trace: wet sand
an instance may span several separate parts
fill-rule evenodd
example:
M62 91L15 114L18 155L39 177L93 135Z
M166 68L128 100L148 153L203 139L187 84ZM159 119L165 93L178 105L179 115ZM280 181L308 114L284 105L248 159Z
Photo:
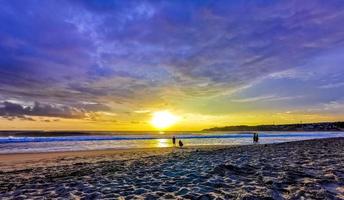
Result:
M264 145L254 145L231 147L211 147L203 148L199 147L180 149L168 148L156 149L116 150L31 154L0 155L0 199L40 199L44 198L49 199L189 199L344 199L344 138L314 140Z

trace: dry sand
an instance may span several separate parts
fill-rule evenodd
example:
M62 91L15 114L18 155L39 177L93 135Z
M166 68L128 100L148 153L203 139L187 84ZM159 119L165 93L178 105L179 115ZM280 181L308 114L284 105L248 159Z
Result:
M158 149L118 150L32 154L0 155L0 199L122 199L344 199L344 138L302 141L278 144L241 146L235 147L217 147L176 149L170 148Z

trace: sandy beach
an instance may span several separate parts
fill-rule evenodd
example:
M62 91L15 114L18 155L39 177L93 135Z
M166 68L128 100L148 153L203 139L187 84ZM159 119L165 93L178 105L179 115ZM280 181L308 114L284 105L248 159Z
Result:
M16 154L0 155L0 199L61 199L344 199L344 138L333 138L264 145L257 145L222 147L198 147L181 149L173 148L122 150L87 151L54 153Z

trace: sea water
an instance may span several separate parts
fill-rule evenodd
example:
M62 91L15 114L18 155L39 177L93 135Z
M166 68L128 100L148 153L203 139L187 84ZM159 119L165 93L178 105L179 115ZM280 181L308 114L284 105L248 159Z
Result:
M47 137L43 136L2 136L0 131L0 154L13 153L40 152L76 151L85 150L120 149L147 148L163 148L173 146L171 139L173 135L179 140L182 140L185 146L222 145L245 145L252 144L252 133L226 132L197 132L193 133L189 132L167 133L140 133L135 133L131 132L125 133L108 132L108 133L97 134L87 133L87 135L67 136L51 136ZM272 143L277 143L312 139L323 138L344 137L344 132L259 132L259 143L263 144Z

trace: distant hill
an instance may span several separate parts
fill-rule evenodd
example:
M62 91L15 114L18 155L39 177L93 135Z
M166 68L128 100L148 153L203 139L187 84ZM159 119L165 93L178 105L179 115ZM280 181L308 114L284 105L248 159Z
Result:
M264 125L250 126L244 125L234 126L216 127L202 130L205 131L344 131L344 122L323 122L321 123L315 123L299 124L295 124L273 125Z

